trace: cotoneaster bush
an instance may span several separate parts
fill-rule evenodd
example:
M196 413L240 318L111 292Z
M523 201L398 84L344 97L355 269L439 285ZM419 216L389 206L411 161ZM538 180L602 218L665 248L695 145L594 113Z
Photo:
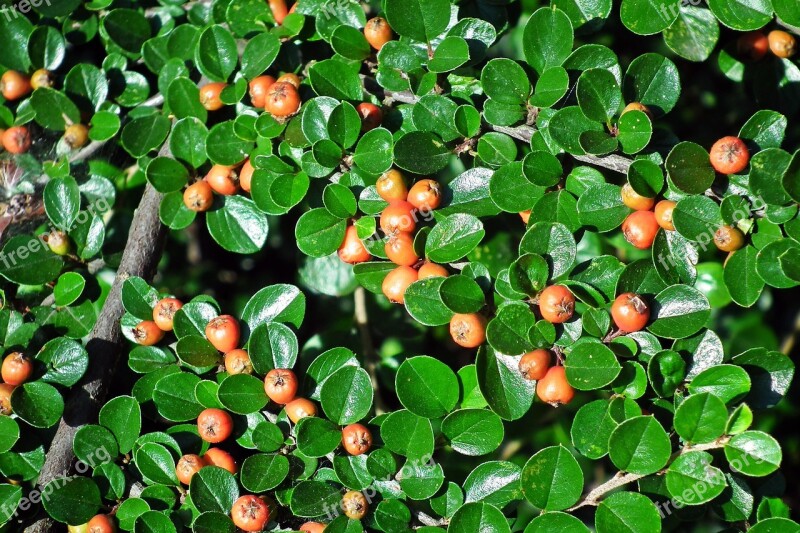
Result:
M796 58L800 5L794 0L711 0L706 4L673 0L522 0L313 0L113 1L41 0L0 6L0 201L0 341L3 345L0 397L0 531L132 532L137 533L266 531L472 533L719 531L796 532L798 441L790 391L800 282L800 129L800 72Z

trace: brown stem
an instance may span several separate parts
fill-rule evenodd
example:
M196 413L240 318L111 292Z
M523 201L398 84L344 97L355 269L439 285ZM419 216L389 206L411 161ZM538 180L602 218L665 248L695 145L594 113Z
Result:
M574 506L568 509L567 512L571 512L576 510L585 506L595 506L599 504L599 500L606 494L624 485L637 481L646 476L638 474L618 472L614 477L590 491L583 499ZM694 445L687 445L673 455L667 463L667 467L678 457L683 454L695 451L704 451L722 448L727 444L730 439L727 435L709 443Z
M381 388L378 381L377 374L378 355L375 350L369 325L367 309L366 308L366 290L360 286L355 289L354 296L354 309L355 320L361 340L365 368L370 376L372 383L376 416L387 412L386 406L380 393Z
M570 155L576 160L627 175L628 169L632 162L629 158L615 154L605 156L583 155ZM407 104L414 104L420 99L410 91L394 92L385 90L372 78L363 75L362 79L366 90L372 94L383 98L386 105L396 102ZM534 126L524 125L511 127L487 124L487 127L497 132L506 134L516 139L529 143L535 130ZM536 114L536 110L529 110L529 116Z

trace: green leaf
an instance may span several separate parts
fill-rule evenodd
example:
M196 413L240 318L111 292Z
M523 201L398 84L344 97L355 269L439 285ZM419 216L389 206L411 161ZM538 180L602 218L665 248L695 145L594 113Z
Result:
M290 323L298 327L302 324L306 309L305 296L295 286L286 284L276 284L261 289L248 301L242 314L242 319L249 327L251 331L263 323L274 322Z
M263 247L268 235L269 228L267 218L256 206L252 200L239 195L223 197L221 204L207 213L206 220L209 231L213 238L225 249L229 251L242 254L255 253Z
M389 414L383 422L380 429L380 435L387 449L395 453L408 457L421 458L429 455L433 451L434 443L434 435L430 420L416 415L406 410L398 410Z
M230 375L224 379L220 385L218 393L219 401L231 412L244 415L258 412L265 407L269 400L266 395L263 381L251 375L245 374Z
M57 478L47 484L42 491L50 496L41 500L45 509L50 516L58 522L64 523L75 526L87 523L98 511L101 505L100 491L94 481L88 478L78 476L69 478Z
M304 253L312 257L324 257L336 251L344 240L346 228L346 221L332 214L326 208L317 208L304 213L298 221L295 230L298 248Z
M227 515L232 507L235 501L239 496L239 489L235 477L228 471L215 466L208 466L203 468L192 477L190 485L191 498L194 505L200 512L217 512Z
M14 413L23 421L36 428L49 428L53 426L59 421L64 410L64 400L56 388L44 382L36 381L17 386L11 396L11 407Z
M430 175L439 171L447 165L450 159L451 153L447 146L433 133L417 131L412 131L397 139L394 146L394 162L400 168L416 174Z
M782 453L780 445L771 435L760 431L746 431L731 438L725 447L725 455L732 469L748 476L757 477L767 476L779 469L782 458Z
M504 427L500 418L490 411L482 409L460 409L449 414L442 422L442 432L448 439L453 450L464 455L473 456L485 455L495 450L502 443L504 434Z
M428 42L441 34L447 27L450 17L450 3L446 0L387 0L384 7L387 18L393 30L400 35L417 41Z
M639 102L648 107L656 118L672 110L680 95L680 82L678 70L674 63L665 57L654 53L648 53L640 56L631 62L623 80L623 94L625 102ZM635 2L644 2L654 6L662 6L655 0L631 0ZM664 5L664 10L669 10L669 5ZM675 4L677 9L677 0L673 0Z
M461 506L455 513L451 519L448 528L448 533L467 533L479 531L490 531L494 533L510 533L511 530L505 516L498 508L492 505L480 502L472 502Z
M321 481L303 481L294 488L290 502L291 513L295 516L309 518L324 516L327 510L332 509L338 509L340 504L341 494L338 489L328 484Z
M676 501L682 505L699 505L707 502L720 495L727 485L722 471L711 465L713 458L709 453L701 451L680 454L670 465L666 475L666 485L669 492Z
M63 178L49 181L45 187L43 195L43 199L47 215L56 227L64 231L69 231L72 227L79 212L80 208L80 192L77 183L74 178L68 176Z
M344 425L356 422L364 418L368 413L372 405L373 393L372 384L369 376L364 369L353 366L344 366L332 374L322 385L320 392L320 398L323 410L328 418L340 425Z
M120 141L125 150L134 158L139 158L160 147L166 139L170 129L170 120L166 117L160 114L152 114L144 117L135 118L123 128Z
M434 358L426 356L419 356L407 359L402 363L397 371L395 387L400 401L404 407L413 413L426 418L439 418L449 413L456 405L459 395L458 381L454 373L448 366Z
M67 306L75 302L83 292L86 282L83 276L74 272L68 272L60 275L53 289L56 305L63 306Z
M580 497L583 490L584 476L579 464L566 448L562 446L551 446L538 452L527 461L523 468L520 481L525 498L535 506L546 511L557 511L565 509L576 503Z
M591 459L599 459L608 453L608 444L611 433L620 423L629 418L641 415L641 410L634 401L623 398L615 398L609 401L603 400L596 400L582 406L575 415L571 429L571 437L574 446L581 454Z
M587 533L590 531L580 520L573 516L562 512L548 512L535 517L525 528L524 533L548 533L554 531L558 531L562 533Z
M704 327L710 315L710 307L708 301L704 295L694 288L682 285L673 285L665 289L656 295L653 303L651 317L652 321L648 327L649 331L655 335L667 338L684 338L692 335Z
M521 418L529 409L533 401L535 389L535 383L523 378L518 367L520 356L509 356L498 353L484 345L479 349L476 362L477 377L480 391L488 404L493 411L505 420L513 420Z
M75 123L80 123L80 113L76 105L65 94L54 89L42 87L35 90L31 96L30 104L35 112L35 119L38 124L45 128L58 131L65 129L68 124Z
M141 320L153 320L153 309L158 301L158 292L154 289L145 281L141 278L137 277L129 277L123 283L121 294L122 302L126 312Z
M160 444L152 442L147 442L135 450L134 457L134 461L138 469L148 483L155 483L169 485L179 485L176 473L176 465L175 460L169 450L164 446Z
M612 494L599 504L595 516L595 526L597 533L641 533L647 531L659 531L661 527L661 517L655 504L644 495L632 492L623 491Z
M334 59L327 59L314 64L309 70L309 78L311 85L316 93L321 96L328 96L340 100L360 101L363 96L363 90L358 73L350 68L344 62Z
M45 373L39 378L43 381L68 387L75 385L85 373L89 364L89 358L86 350L82 344L70 339L59 337L47 342L36 355L36 359L45 367Z
M563 12L557 9L539 8L530 18L526 24L523 35L523 51L527 62L540 74L550 67L561 65L571 52L573 44L573 30L569 17Z
M616 115L622 104L622 94L615 77L610 71L603 69L590 69L583 72L578 80L576 93L580 107L586 117L599 122L606 122Z
M220 25L210 25L200 35L195 53L195 61L199 70L212 81L221 82L226 82L235 69L238 62L238 54L235 40L229 30Z
M330 42L332 47L336 53L349 60L360 61L365 59L370 54L370 46L362 32L352 26L342 25L336 28L332 34Z
M588 226L602 232L610 231L620 226L630 211L622 202L621 197L620 187L612 184L602 184L589 187L578 199L577 208L581 224Z
M0 252L0 275L12 282L21 284L34 285L46 283L56 278L60 271L64 261L61 256L53 254L41 239L32 235L19 235L9 238Z
M277 57L280 51L281 45L280 40L274 34L267 32L261 32L248 40L243 52L241 60L241 71L243 76L249 80L263 73L270 67Z
M428 236L425 247L425 253L428 259L437 263L447 263L456 261L469 253L481 242L485 233L482 223L474 216L466 214L454 214L440 220L432 230Z
M428 62L428 67L431 72L442 73L454 70L470 60L470 50L467 41L461 37L455 36L448 36L437 46L433 58Z
M682 5L678 12L678 17L664 32L665 42L669 48L682 57L692 61L702 62L708 59L717 43L720 33L716 18L710 10L693 5Z
M667 28L674 22L680 12L680 5L677 0L661 3L656 0L623 0L620 9L620 16L623 23L628 29L639 35L649 35L658 33Z
M342 433L340 428L332 422L322 418L312 417L305 417L299 421L295 430L297 441L298 450L306 456L315 458L322 457L334 451L340 444L342 440Z
M745 370L738 366L725 364L712 367L705 370L698 375L689 383L688 388L692 394L697 394L705 392L711 393L721 399L727 404L740 400L749 392L751 386L751 382L749 377Z
M111 41L124 51L131 55L131 57L136 57L140 55L142 47L147 39L151 36L151 29L148 21L143 14L132 9L114 9L102 18L102 26Z
M621 367L614 354L609 348L599 342L584 342L574 347L567 357L564 364L568 381L574 387L579 390L593 390L602 388L611 383L620 373Z
M751 0L746 2L726 0L708 0L709 7L713 13L723 25L737 30L744 31L759 29L769 22L772 17L772 6L770 0Z
M119 396L107 402L101 409L99 415L99 424L110 430L118 443L120 452L127 453L132 450L141 430L142 424L141 408L135 398L128 396Z
M708 393L690 395L678 408L675 413L674 426L677 433L685 441L691 443L703 443L710 442L721 436L725 431L725 425L727 418L727 410L723 401L718 397Z
M638 416L628 419L621 423L611 434L609 440L609 456L614 465L621 470L635 474L646 475L655 473L666 465L669 459L672 448L668 435L659 422L653 416Z

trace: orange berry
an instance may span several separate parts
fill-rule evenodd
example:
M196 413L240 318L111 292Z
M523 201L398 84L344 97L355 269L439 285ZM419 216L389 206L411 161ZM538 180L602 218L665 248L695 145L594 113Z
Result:
M223 410L215 408L204 409L198 416L197 423L198 433L204 441L212 443L219 443L225 440L231 436L233 429L233 421L229 413Z
M19 99L30 93L32 89L29 77L14 70L7 70L0 78L0 92L7 101L14 101Z
M369 429L364 425L356 423L357 424L351 424L345 427L342 432L342 444L346 452L351 455L356 456L361 455L369 451L372 445L372 435Z
M300 109L300 97L295 86L287 82L279 82L272 85L267 94L265 102L265 110L275 117L287 117L295 114Z
M266 101L266 96L270 87L276 82L274 77L267 75L263 75L255 78L249 82L249 96L254 107L263 109Z
M344 239L338 250L338 255L343 262L350 264L354 264L368 261L372 258L370 254L359 237L355 226L351 225L347 227Z
M303 418L316 416L317 412L317 408L315 404L309 400L301 397L302 398L297 398L288 403L285 407L285 412L291 421L296 424Z
M251 360L247 351L240 349L235 349L226 353L224 357L224 363L227 373L231 375L242 374L251 374L253 371Z
M470 313L468 314L454 314L450 321L449 326L450 335L456 344L466 348L477 348L486 341L486 330L487 320L483 315L476 313Z
M215 111L221 109L224 105L220 98L220 94L227 84L220 82L213 82L205 85L200 88L200 96L199 94L200 101L204 108L209 111Z
M655 203L655 199L646 197L638 194L629 183L625 183L621 189L621 197L624 204L631 209L638 211L643 211L651 210Z
M153 309L153 320L159 328L164 331L172 331L174 326L174 316L177 311L182 308L183 304L180 300L171 297L160 299Z
M718 249L725 252L732 252L738 250L744 246L744 234L737 228L731 226L723 225L714 233L714 242Z
M574 312L575 302L575 298L568 288L562 285L551 285L542 290L538 298L539 311L544 319L554 324L568 321L572 316Z
M254 172L254 168L251 163L249 157L244 163L241 168L239 172L239 184L242 189L247 192L251 192L251 187L252 177Z
M210 343L219 351L226 353L236 348L238 345L240 337L240 327L238 321L230 315L222 315L210 320L205 329L206 336Z
M424 179L415 183L409 191L407 201L417 209L422 212L430 212L436 209L440 206L442 198L441 186L437 181L430 179Z
M13 352L4 358L0 372L3 382L9 385L16 386L20 385L26 382L32 377L34 370L34 365L30 359L20 352Z
M13 126L4 131L2 139L2 144L6 151L12 154L21 154L25 153L30 149L32 142L30 132L26 126Z
M183 198L184 204L189 210L197 212L204 212L211 208L213 204L213 190L207 181L201 180L187 187L184 193Z
M132 335L137 343L144 346L151 346L156 344L161 341L164 336L164 331L161 330L154 321L141 321L137 326L132 329Z
M791 57L797 53L796 38L788 32L780 30L774 30L769 33L768 37L769 47L773 54L778 57L784 59Z
M388 259L397 265L404 266L413 266L420 260L414 249L414 238L410 233L404 232L390 234L384 248L385 253Z
M424 279L432 277L448 277L449 273L447 269L443 266L435 263L430 262L426 262L419 268L418 273L418 279Z
M243 531L248 532L258 532L264 530L270 519L270 507L265 497L252 495L245 495L237 499L232 508L231 515L234 525Z
M555 407L570 403L574 397L575 392L571 385L567 381L564 366L554 366L549 369L544 377L537 382L536 387L536 391L537 395L543 402L548 403Z
M673 222L673 212L676 205L676 202L668 200L661 200L655 205L654 213L658 225L665 230L674 231L675 228Z
M388 298L390 302L395 303L403 304L405 292L410 285L418 279L418 272L414 269L408 266L400 266L389 272L382 283L382 292Z
M410 203L406 201L393 201L385 208L381 214L380 221L380 226L384 233L389 234L400 232L413 232L416 227L416 215L414 206Z
M401 172L395 169L391 169L383 174L377 181L375 186L378 194L381 198L388 202L399 201L405 201L408 196L408 188L406 185L405 178Z
M372 103L362 102L357 105L356 109L361 117L362 121L361 132L367 132L380 126L383 120L383 113L381 109Z
M291 369L272 369L267 374L264 381L266 394L273 402L284 405L289 403L295 399L299 386L296 374Z
M212 190L218 194L225 196L236 194L239 188L238 177L235 171L230 167L222 165L213 165L204 178L205 181L211 186Z
M202 458L207 465L214 466L222 468L235 475L238 471L238 467L235 460L231 454L219 448L212 447L208 449Z
M710 153L710 160L712 165L717 172L724 174L735 174L742 171L747 167L749 160L749 151L745 144L740 138L733 136L726 136L717 141L712 147Z
M379 16L368 20L364 29L364 34L367 40L372 47L377 50L380 51L383 45L392 40L392 30L387 21Z
M615 324L621 331L628 333L639 331L643 329L649 320L650 314L650 310L646 302L640 295L633 293L624 293L616 298L611 307L611 314Z
M176 473L180 482L186 485L189 485L192 477L196 473L207 464L205 460L199 456L194 454L185 454L178 462L176 468Z
M622 229L625 239L635 247L639 249L646 249L650 248L654 240L659 227L655 214L651 211L635 211L628 216L624 221L622 225Z
M552 355L550 351L545 349L537 349L523 355L518 364L519 371L526 380L540 380L544 378L550 367Z

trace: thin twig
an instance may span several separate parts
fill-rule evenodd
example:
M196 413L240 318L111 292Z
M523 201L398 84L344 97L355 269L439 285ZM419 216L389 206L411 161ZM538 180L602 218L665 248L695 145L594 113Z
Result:
M623 486L637 481L647 476L640 474L619 472L609 480L590 491L582 500L572 507L566 510L569 513L585 506L595 506L599 504L599 500L608 493ZM664 470L681 455L691 452L712 450L724 447L730 439L727 435L711 442L703 444L684 446L682 449L671 456Z
M360 286L354 290L354 309L355 320L361 340L365 368L371 378L374 394L375 411L377 416L387 412L386 406L380 393L381 389L377 375L377 370L378 356L375 350L369 325L368 314L366 307L366 292L364 288Z

